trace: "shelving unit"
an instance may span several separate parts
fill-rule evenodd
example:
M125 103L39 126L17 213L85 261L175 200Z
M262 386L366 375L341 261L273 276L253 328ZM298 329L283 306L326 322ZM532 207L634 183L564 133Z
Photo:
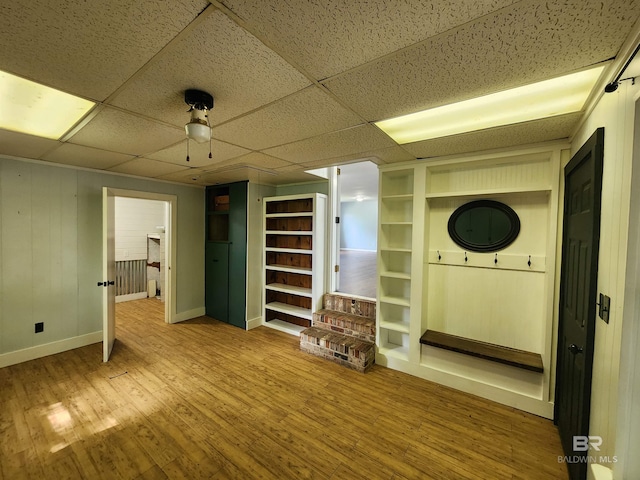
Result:
M381 166L379 192L377 342L376 363L547 417L552 416L551 387L555 279L560 173L561 158L568 159L562 145L542 145L531 148ZM511 245L496 252L467 252L452 240L448 232L448 221L455 210L465 203L480 199L495 199L516 210L521 222L520 234ZM516 353L525 360L512 361L511 356ZM455 346L447 343L455 338Z
M411 295L414 236L414 187L415 177L413 167L381 172L379 192L379 217L378 290L379 294L377 307L378 311L377 340L378 354L408 361L410 352Z
M263 324L267 326L295 334L310 326L313 312L322 307L322 296L325 292L324 258L326 219L326 195L316 193L265 198L263 206L264 210L264 271Z

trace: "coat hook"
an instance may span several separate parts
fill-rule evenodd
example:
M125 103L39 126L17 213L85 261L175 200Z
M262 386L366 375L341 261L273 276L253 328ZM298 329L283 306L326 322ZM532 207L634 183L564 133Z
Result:
M529 255L527 265L528 263L529 268L530 268L532 263L531 260L531 255Z
M496 252L494 260L494 264L497 264L498 263L497 254Z
M438 257L438 261L442 260L441 259L441 255L438 249L437 253Z
M468 261L467 254L466 250L464 253L464 259L465 263Z

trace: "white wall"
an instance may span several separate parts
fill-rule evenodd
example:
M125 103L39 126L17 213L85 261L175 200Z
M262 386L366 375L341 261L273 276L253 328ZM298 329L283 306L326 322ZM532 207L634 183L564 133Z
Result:
M43 162L20 161L0 156L0 367L15 362L16 356L8 353L56 342L70 344L69 340L102 331L102 290L96 285L102 278L102 186L108 186L116 188L177 195L177 259L176 310L179 317L204 310L204 188L194 187L51 165ZM44 321L44 332L34 334L34 323Z
M275 195L276 187L250 183L248 183L248 205L247 220L248 224L247 239L247 304L247 329L253 328L262 324L263 267L263 205L262 198Z
M378 211L377 200L372 201L362 201L342 202L340 207L341 209L340 230L340 247L347 249L377 251L377 229Z
M640 94L640 85L623 82L616 92L604 95L572 141L572 153L576 152L598 127L605 126L601 229L598 274L598 291L611 297L611 307L609 325L597 317L596 326L591 403L590 434L601 436L603 440L600 455L609 456L616 455L619 448L625 448L616 444L618 416L619 394L620 363L625 297L625 281L629 219L632 164L634 99ZM627 451L629 455L637 455L637 445L636 452ZM616 473L617 478L622 478Z
M116 261L147 259L147 234L159 234L157 226L166 226L166 202L133 198L115 197L115 247Z

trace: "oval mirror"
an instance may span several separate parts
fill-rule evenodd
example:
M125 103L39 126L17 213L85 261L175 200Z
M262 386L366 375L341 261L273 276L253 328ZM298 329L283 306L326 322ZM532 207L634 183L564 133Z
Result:
M519 234L520 228L520 219L514 210L505 204L491 200L479 200L462 205L453 212L448 222L448 231L450 236L455 243L467 250L478 252L493 252L501 250L511 244Z

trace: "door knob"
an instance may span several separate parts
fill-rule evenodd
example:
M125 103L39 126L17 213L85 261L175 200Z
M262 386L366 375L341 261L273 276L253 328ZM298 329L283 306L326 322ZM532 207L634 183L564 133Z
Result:
M568 349L573 355L578 354L583 352L583 347L580 347L575 344L571 344L568 348Z

